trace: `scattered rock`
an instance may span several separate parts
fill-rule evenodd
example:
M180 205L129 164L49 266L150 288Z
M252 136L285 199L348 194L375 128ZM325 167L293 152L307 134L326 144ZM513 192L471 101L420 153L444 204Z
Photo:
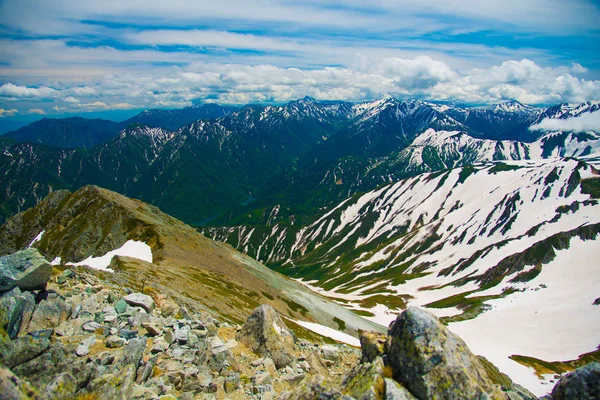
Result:
M262 305L254 310L243 326L241 331L238 334L237 339L259 356L270 356L278 369L290 364L294 358L294 340L292 335L275 310L270 305Z
M128 307L128 306L127 302L123 299L120 299L115 305L115 311L116 309L117 313L122 314L126 312Z
M0 257L0 292L7 291L16 286L23 290L36 290L45 289L47 284L51 277L52 271L52 267L36 248L29 248L9 255Z
M94 336L91 336L83 341L77 348L76 351L76 355L80 357L87 356L90 352L90 345L91 347L94 343L95 345L96 340Z
M593 362L563 376L553 389L549 398L551 400L565 400L572 399L585 400L600 399L600 363Z
M44 352L50 347L50 340L43 338L37 339L29 335L18 338L5 344L0 343L0 362L11 369L37 357ZM2 341L1 336L0 341Z
M490 381L480 361L470 351L462 339L452 333L430 313L421 309L410 307L397 317L390 327L388 336L387 353L394 377L399 382L418 398L443 398L448 399L471 398L505 398L499 388Z
M123 298L123 300L132 306L137 306L141 307L148 313L152 312L155 306L154 300L150 296L139 293L132 293Z
M82 327L83 330L87 332L95 332L102 327L101 326L99 323L92 321L85 323Z
M231 373L225 377L224 388L226 393L231 393L236 390L240 383L240 375L237 373Z

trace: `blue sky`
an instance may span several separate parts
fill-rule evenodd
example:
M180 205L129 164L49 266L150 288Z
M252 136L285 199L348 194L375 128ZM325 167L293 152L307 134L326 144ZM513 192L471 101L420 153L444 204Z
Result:
M0 119L25 120L69 115L102 116L119 119L146 108L177 108L208 100L232 104L255 102L283 102L309 95L319 99L365 100L390 95L399 97L487 104L515 99L531 105L600 100L599 3L591 0L372 0L368 2L353 0L257 1L224 0L217 2L177 0L107 0L100 2L64 0L1 0L0 11Z

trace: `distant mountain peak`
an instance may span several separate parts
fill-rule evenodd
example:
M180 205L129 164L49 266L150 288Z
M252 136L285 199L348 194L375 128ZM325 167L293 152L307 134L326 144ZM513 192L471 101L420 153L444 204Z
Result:
M534 108L534 107L524 104L516 100L509 101L499 104L494 107L494 111L499 112L527 112Z

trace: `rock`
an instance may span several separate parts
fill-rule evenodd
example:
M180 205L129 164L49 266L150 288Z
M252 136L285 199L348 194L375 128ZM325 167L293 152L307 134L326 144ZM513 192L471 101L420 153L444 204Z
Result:
M173 336L174 340L179 342L180 344L184 344L187 342L188 338L189 328L182 328L180 329L176 329L174 332Z
M324 361L318 352L314 351L307 356L306 362L310 365L310 369L312 374L317 374L325 377L329 377L329 371L326 366Z
M385 400L417 400L408 390L394 380L385 377Z
M293 336L287 328L275 310L270 305L262 305L254 310L243 326L241 330L238 334L237 339L258 355L263 357L270 356L278 369L284 367L292 362L294 358L295 348Z
M111 335L106 338L105 343L106 347L111 348L118 348L124 346L126 342L125 339L122 338L118 336L112 335Z
M83 341L77 348L76 351L76 355L80 357L86 356L90 351L90 345L91 347L94 343L95 345L96 340L94 336L91 336Z
M115 374L104 374L90 382L89 387L90 392L101 394L102 398L107 399L124 400L129 399L132 397L134 382L136 375L136 367L131 364L127 364Z
M128 307L128 306L127 302L123 299L120 299L115 305L115 311L116 309L117 313L122 314L126 312Z
M231 373L225 377L224 388L226 393L231 393L236 390L240 383L240 375L237 373Z
M29 292L22 292L18 287L14 287L13 289L3 294L0 298L0 327L5 330L11 339L15 339L26 328L30 321L35 307L35 298L33 294Z
M0 365L0 398L5 399L30 399L40 400L43 398L25 381L20 379L8 369Z
M118 335L122 337L127 340L133 339L133 338L137 337L138 333L137 331L131 330L124 328L119 330Z
M254 376L252 380L255 385L260 385L258 386L269 384L271 384L271 375L267 372L259 372Z
M321 347L322 354L323 352L323 357L327 360L333 361L335 362L339 360L339 352L337 347L333 345L327 344L326 344Z
M83 324L82 329L87 332L95 332L102 327L101 326L99 323L92 321L90 321Z
M334 388L321 376L316 376L309 380L305 380L295 387L293 391L284 393L279 399L282 400L303 400L308 399L331 400L340 400L349 398L341 394L341 392Z
M145 383L152 373L155 366L158 358L155 356L153 356L145 363L141 373L138 376L135 383L140 384Z
M52 267L36 248L30 248L25 250L19 251L13 254L0 257L0 292L7 291L16 286L23 290L38 290L45 289L47 284L51 277L52 271Z
M375 400L383 398L385 394L385 383L383 375L384 364L381 358L377 358L371 363L361 363L356 365L344 378L342 382L342 393L353 397L357 399L368 400Z
M563 376L555 386L552 391L549 398L551 400L563 400L572 399L585 400L600 399L600 363L594 362L579 368Z
M77 390L77 381L73 375L67 372L57 375L50 384L45 387L44 392L52 395L52 400L67 400L75 398L75 394Z
M145 322L141 324L143 328L145 328L148 333L149 336L157 336L162 334L162 331L155 323Z
M75 273L71 270L67 269L57 276L57 283L62 285L63 284L67 282L67 281L75 276Z
M37 357L44 352L50 347L50 341L44 338L38 339L28 335L26 336L20 337L13 341L9 341L4 345L0 342L0 362L11 369Z
M360 340L362 355L361 362L366 363L372 362L374 360L378 357L382 357L385 351L385 344L388 337L384 334L376 332L369 332L365 331L360 333Z
M430 313L421 309L410 307L399 315L389 328L387 347L387 354L394 378L418 398L443 398L447 399L480 398L505 399L499 386L492 383L479 359L471 353L464 341L452 333Z
M119 361L119 364L123 366L130 364L134 365L135 369L138 367L144 351L146 346L146 338L137 338L129 340L128 345L124 348L122 357Z
M168 350L169 346L169 345L164 339L160 338L159 338L155 340L153 345L150 351L153 354L159 353Z
M151 313L155 306L154 300L150 296L139 293L132 293L123 298L123 300L132 306L138 306L143 308L147 313Z
M30 322L27 328L29 332L48 328L53 328L57 327L66 320L69 314L69 310L64 300L57 293L50 293L47 298L36 305Z

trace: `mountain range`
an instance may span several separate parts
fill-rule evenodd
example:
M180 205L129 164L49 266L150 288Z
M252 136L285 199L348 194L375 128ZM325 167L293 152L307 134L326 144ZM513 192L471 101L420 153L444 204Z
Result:
M403 101L390 97L367 102L318 101L309 97L281 105L250 105L236 109L212 105L204 111L214 116L175 126L197 110L144 112L123 126L111 137L99 138L98 120L51 121L63 130L36 131L35 123L24 130L28 137L0 136L0 203L4 224L0 229L0 252L5 255L33 245L57 264L89 265L102 262L116 274L110 276L133 286L143 276L183 303L193 301L239 324L259 303L270 303L281 315L354 335L364 330L382 330L410 305L427 308L464 339L470 348L488 359L515 382L540 395L549 392L554 376L590 360L599 360L598 235L600 231L600 137L597 131L562 130L547 131L535 129L550 119L572 122L586 113L598 113L598 102L540 108L511 102L489 107L458 107L415 100ZM117 252L135 244L152 257L141 259ZM65 144L62 148L47 142L60 139ZM88 136L87 142L77 136L78 128Z
M445 106L419 101L400 101L392 97L365 103L327 102L305 98L279 106L252 105L239 109L211 105L166 111L146 111L122 124L110 139L95 133L120 124L85 119L43 120L0 138L0 166L5 173L0 182L7 188L1 195L1 219L36 204L51 191L59 189L75 190L87 184L93 184L144 200L189 223L196 225L225 225L263 222L279 204L277 218L311 220L320 210L356 193L371 190L382 184L420 173L466 165L474 162L512 159L519 160L556 155L568 156L588 154L598 145L596 133L530 131L528 127L546 118L564 118L598 110L596 102L573 106L563 105L542 109L511 102L494 107L471 109ZM177 129L173 127L193 121Z

